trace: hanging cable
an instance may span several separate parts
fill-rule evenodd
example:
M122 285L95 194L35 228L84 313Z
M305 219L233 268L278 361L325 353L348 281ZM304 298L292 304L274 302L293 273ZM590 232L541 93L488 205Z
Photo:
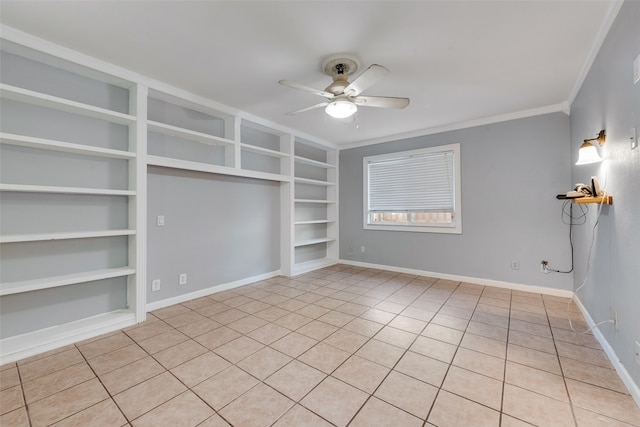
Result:
M605 323L611 323L615 324L615 321L611 319L605 320L593 325L593 326L584 331L580 332L576 331L574 327L571 319L570 310L570 304L574 301L576 297L578 292L586 285L588 280L591 263L591 257L592 251L595 241L595 232L597 228L599 222L600 216L605 199L605 197L603 196L598 209L596 220L592 229L591 243L589 249L587 257L587 266L585 274L585 278L583 282L574 292L573 296L569 300L567 304L567 316L569 321L569 325L572 331L575 333L585 334L588 333L595 328Z
M574 254L573 231L573 225L582 225L586 223L586 217L588 210L588 206L584 205L577 205L580 209L581 213L574 217L573 212L574 203L567 199L563 204L561 211L562 223L569 225L569 241L571 253L571 265L570 269L565 271L551 268L547 264L543 264L543 270L546 274L551 272L565 274L572 273L574 269ZM567 206L569 207L568 212L567 211Z

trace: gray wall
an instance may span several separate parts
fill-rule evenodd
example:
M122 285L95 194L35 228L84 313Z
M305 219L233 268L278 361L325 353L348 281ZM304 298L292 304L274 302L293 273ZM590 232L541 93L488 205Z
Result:
M147 301L151 303L280 269L280 184L275 182L154 167L150 167L148 175L148 210ZM155 279L161 279L161 291L151 292L151 282ZM178 278L180 273L188 273L188 285L178 285ZM160 227L155 224L157 215L165 215L165 225Z
M561 112L540 116L340 151L340 255L342 259L523 284L569 290L573 284L571 274L542 274L539 270L540 260L545 259L559 269L568 269L571 261L567 226L561 222L561 202L554 198L557 193L567 191L570 186L569 118ZM362 158L366 156L440 145L460 142L461 149L462 235L363 230L363 170ZM512 270L510 262L515 259L520 260L520 270ZM361 245L365 245L365 254L360 251Z
M577 151L583 139L594 137L600 129L607 129L607 143L600 151L605 161L595 165L571 166L573 182L586 181L593 175L597 175L606 192L613 195L614 205L603 207L596 231L592 257L586 286L577 294L595 322L610 319L612 309L618 311L618 330L608 323L599 328L636 383L640 385L640 367L634 362L634 341L640 342L640 199L640 148L631 151L629 142L630 130L634 127L640 133L640 83L632 85L632 64L635 57L640 54L640 1L625 2L571 108L571 151L573 164L577 159ZM576 235L576 264L574 289L584 283L587 270L587 255L591 241L592 229L597 216L597 206L593 205L589 214L587 227L583 227Z

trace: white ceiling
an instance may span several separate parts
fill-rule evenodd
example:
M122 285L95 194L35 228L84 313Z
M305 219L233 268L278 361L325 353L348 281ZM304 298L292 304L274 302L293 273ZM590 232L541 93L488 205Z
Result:
M552 110L571 99L597 46L615 8L615 0L587 1L337 1L1 1L0 22L15 28L316 137L339 144L348 144L535 109ZM362 94L369 95L411 97L411 104L404 110L360 108L354 123L344 123L328 117L319 109L291 117L283 113L324 101L320 97L277 84L282 78L322 89L332 81L321 70L321 61L339 52L358 56L362 70L374 62L388 68L391 74Z

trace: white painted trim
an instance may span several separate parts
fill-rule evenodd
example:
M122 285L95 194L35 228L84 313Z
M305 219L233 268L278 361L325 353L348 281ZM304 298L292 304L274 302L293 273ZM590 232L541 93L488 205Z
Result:
M609 343L600 331L598 327L594 327L596 324L585 307L577 295L574 300L582 313L589 327L593 327L592 333L603 349L608 358L614 367L620 378L639 407L640 405L640 386L636 384Z
M316 270L334 265L338 263L337 259L326 258L322 258L299 263L294 265L293 272L292 276L296 276Z
M177 169L233 176L281 182L291 182L292 178L288 176L263 172L217 165L183 160L150 155L147 155L147 165L152 166L163 167Z
M147 312L148 312L202 297L243 286L260 281L269 279L281 275L280 270L254 276L223 284L217 285L204 289L154 302L147 303L146 308Z
M84 340L131 326L136 324L135 314L131 311L119 310L68 323L39 330L0 340L0 365L18 360L58 348Z
M338 146L338 150L343 150L382 143L435 134L475 127L503 122L558 112L562 112L566 114L566 105L562 103L537 108L477 119L417 130L368 140L358 141Z
M522 284L500 281L489 279L457 275L406 268L347 260L340 259L337 263L360 267L386 270L401 273L411 274L449 280L471 283L481 285L527 292L538 293L546 295L561 297L570 298L574 295L573 291Z
M615 0L610 6L609 10L606 15L592 45L587 57L577 78L571 90L566 102L570 107L573 103L589 72L620 10L625 0Z

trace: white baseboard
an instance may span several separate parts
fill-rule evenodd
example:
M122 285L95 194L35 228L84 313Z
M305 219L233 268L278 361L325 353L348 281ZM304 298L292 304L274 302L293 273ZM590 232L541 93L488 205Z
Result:
M181 295L150 303L146 305L147 312L177 304L194 299L210 295L216 293L246 285L260 281L265 280L281 275L281 270L275 271L242 279L236 281L218 285Z
M573 296L573 291L522 284L465 276L455 275L407 268L345 260L341 259L338 263L342 264L368 268L381 269L396 272L437 278L477 284L481 285L543 294L546 295L570 298Z
M0 340L0 365L12 362L91 338L131 326L136 323L135 314L127 310L119 310L64 324L51 327Z
M639 385L635 383L633 379L630 375L609 343L601 332L597 326L592 331L594 336L600 344L605 353L636 403L640 406L640 389ZM595 323L586 308L577 296L576 296L574 300L581 311L589 327L594 327Z
M316 270L334 265L338 262L336 259L324 258L308 261L294 265L293 272L292 276L296 276Z

